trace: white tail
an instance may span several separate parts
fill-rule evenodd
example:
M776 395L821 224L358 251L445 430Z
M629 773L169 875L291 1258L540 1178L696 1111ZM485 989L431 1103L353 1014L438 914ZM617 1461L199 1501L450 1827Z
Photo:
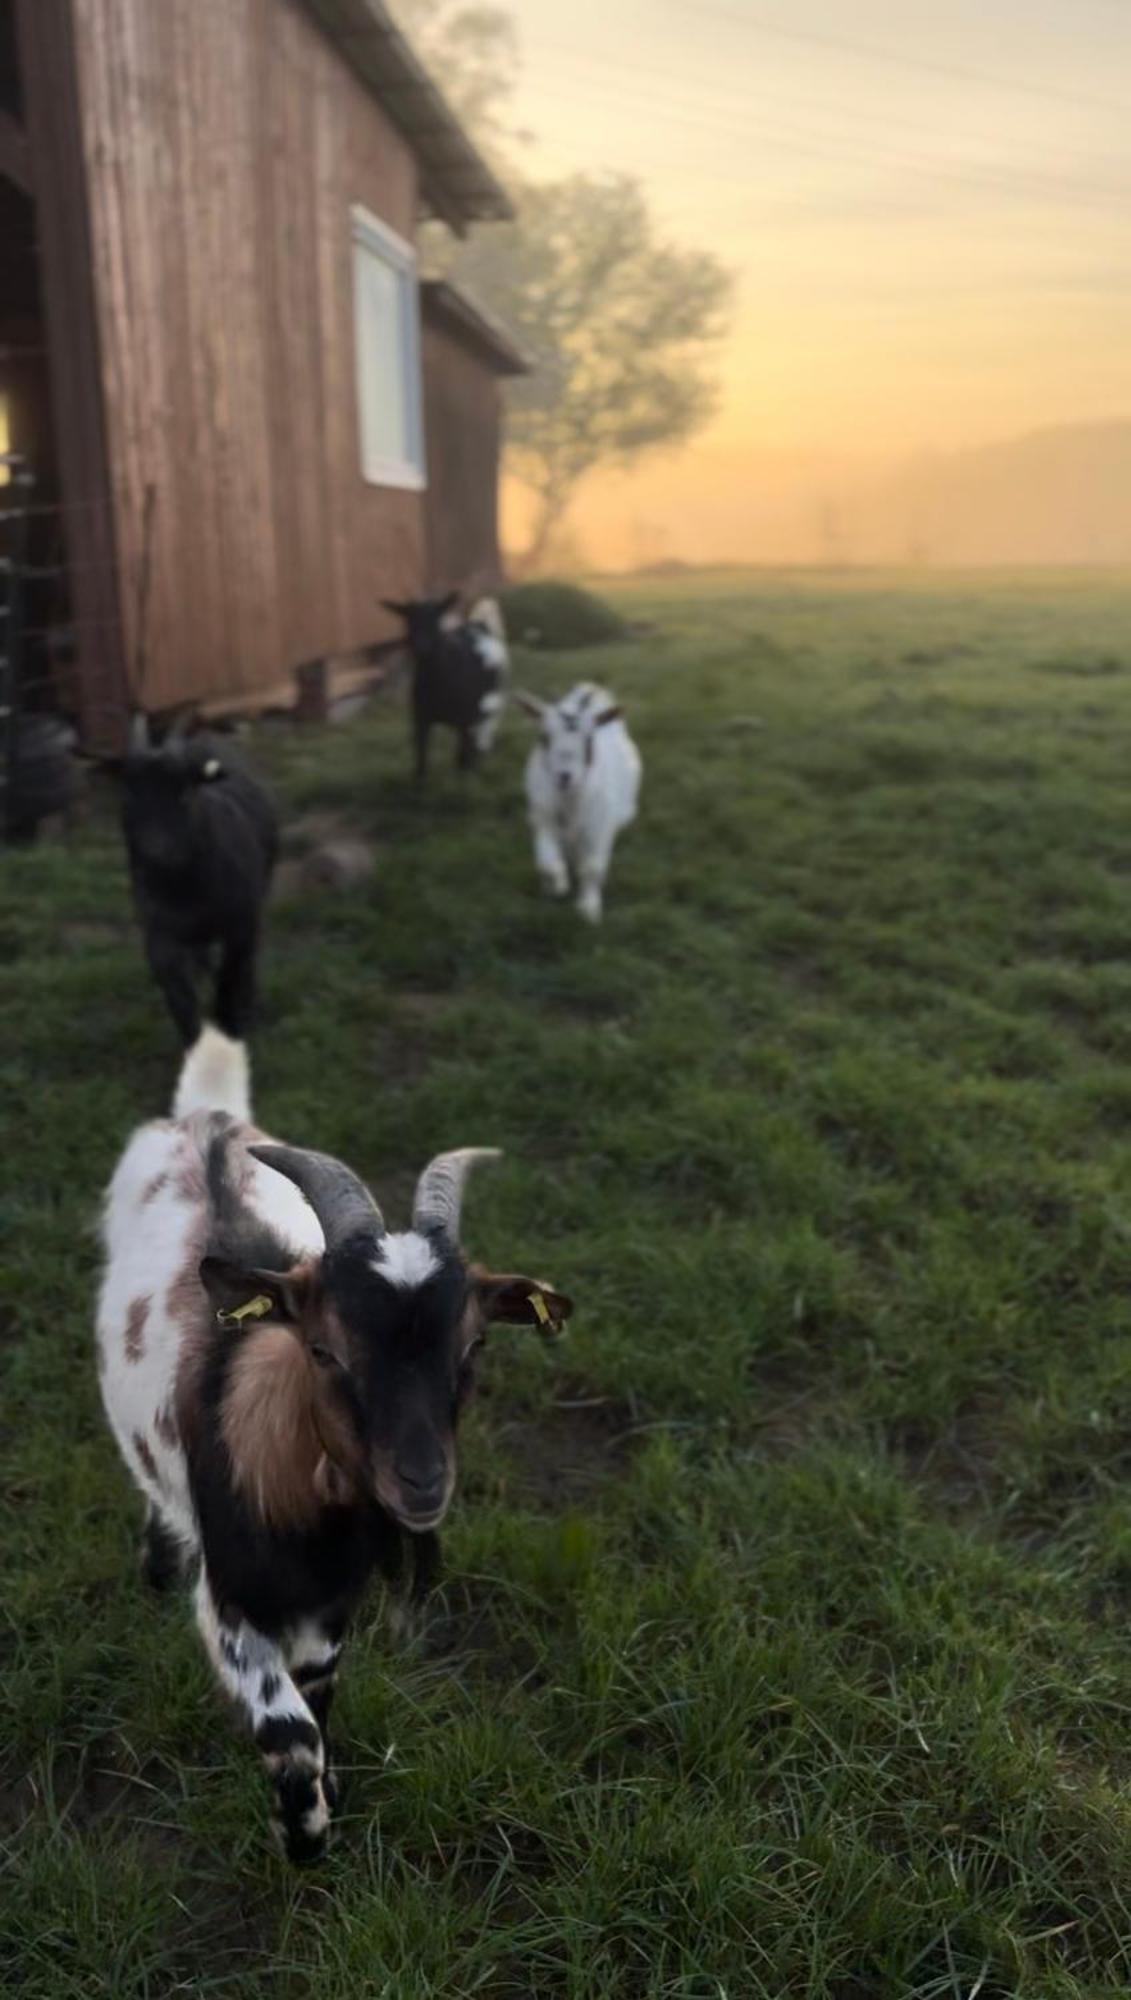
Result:
M245 1122L251 1118L249 1057L245 1044L231 1039L214 1026L208 1024L186 1056L179 1079L173 1107L173 1116L179 1119L201 1110L222 1110Z

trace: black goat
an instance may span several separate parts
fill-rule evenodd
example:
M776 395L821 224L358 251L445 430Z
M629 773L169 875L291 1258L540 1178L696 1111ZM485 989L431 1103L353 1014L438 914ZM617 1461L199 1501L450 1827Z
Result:
M214 951L218 956L215 996L216 1023L229 1037L246 1040L254 1009L261 912L276 859L278 836L276 812L264 789L206 734L187 738L175 728L159 747L152 746L147 719L139 714L131 726L129 752L122 768L122 821L134 896L150 964L186 1048L197 1040L203 1023L195 981Z
M480 753L490 749L505 702L505 683L509 662L500 613L493 599L480 600L469 619L459 626L446 626L444 620L458 603L458 591L444 597L403 602L382 600L385 608L404 620L413 663L412 710L417 780L426 776L430 733L438 723L458 732L457 765L460 770L472 769Z

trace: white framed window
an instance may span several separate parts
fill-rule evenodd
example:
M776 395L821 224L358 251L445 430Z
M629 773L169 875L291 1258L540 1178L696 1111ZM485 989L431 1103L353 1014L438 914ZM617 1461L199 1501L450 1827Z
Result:
M422 400L419 311L416 258L413 247L362 206L353 207L352 222L356 363L361 436L361 460L364 479L371 484L420 490L426 486Z

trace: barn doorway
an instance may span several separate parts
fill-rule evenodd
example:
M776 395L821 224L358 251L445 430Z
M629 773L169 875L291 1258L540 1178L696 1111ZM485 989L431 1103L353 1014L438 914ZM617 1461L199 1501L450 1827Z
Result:
M66 725L78 708L71 597L37 227L16 32L14 0L0 0L0 759L3 831L17 836L60 805L68 786L65 757Z

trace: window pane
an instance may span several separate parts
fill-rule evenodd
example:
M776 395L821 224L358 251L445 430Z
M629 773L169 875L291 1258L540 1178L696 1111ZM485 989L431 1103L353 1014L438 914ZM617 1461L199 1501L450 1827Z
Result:
M370 478L382 467L411 465L415 459L413 430L410 419L406 337L406 274L394 268L369 247L360 243L355 249L355 283L359 379L364 463Z

